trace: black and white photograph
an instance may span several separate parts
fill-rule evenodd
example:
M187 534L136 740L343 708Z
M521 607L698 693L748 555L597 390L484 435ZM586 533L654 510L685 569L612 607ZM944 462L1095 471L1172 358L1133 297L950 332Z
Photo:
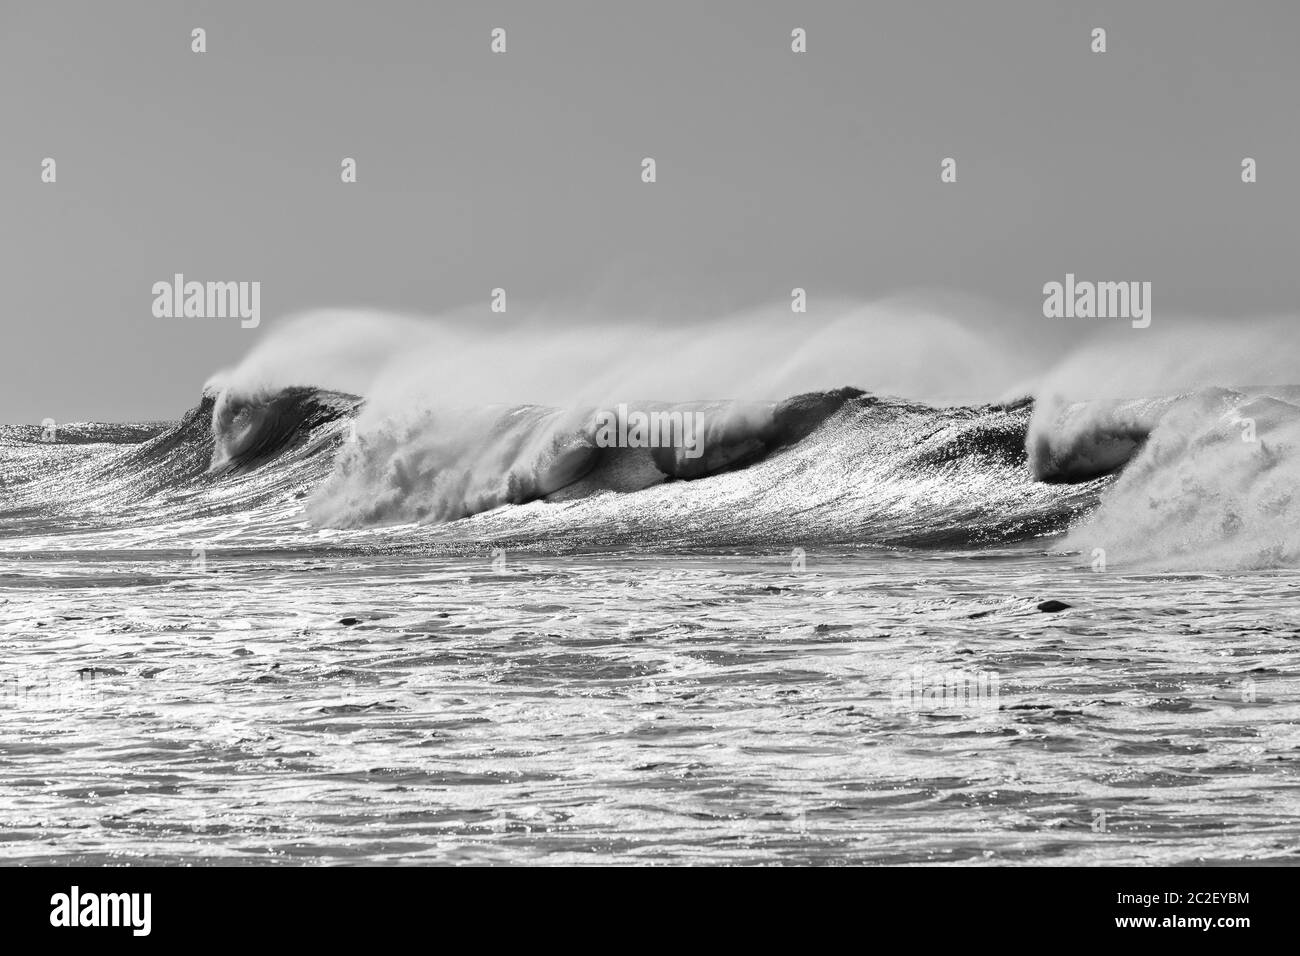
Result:
M1244 945L1265 922L1258 887L1300 860L1300 9L1290 0L604 0L0 0L0 864L6 887L41 887L11 918L75 941L201 938L162 894L187 884L291 894L307 878L426 887L446 868L838 868L837 886L1063 887L1073 877L1105 890L1051 901L1055 932Z

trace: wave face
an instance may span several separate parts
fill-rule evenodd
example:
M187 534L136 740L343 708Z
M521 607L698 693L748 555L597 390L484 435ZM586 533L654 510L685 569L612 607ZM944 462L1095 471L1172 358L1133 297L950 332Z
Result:
M364 423L362 399L319 389L295 388L245 398L226 391L207 395L180 420L158 432L127 430L115 440L79 445L80 457L61 444L26 444L24 478L7 486L9 505L0 518L6 536L60 531L85 533L132 529L136 541L192 536L195 522L239 514L242 526L230 543L286 547L340 532L356 543L479 546L486 541L560 550L591 547L759 545L803 546L829 542L951 546L1002 542L1058 532L1093 504L1103 482L1055 486L1032 479L1024 446L1031 407L938 408L875 397L851 388L804 394L779 402L647 404L637 410L691 417L700 424L696 454L681 447L605 447L593 411L524 406L412 412L403 418Z
M317 524L330 527L359 527L416 522L440 523L542 499L573 500L604 492L632 493L673 480L701 479L750 464L805 437L840 406L863 394L855 389L801 396L778 404L749 402L647 403L606 411L608 425L603 435L599 409L557 409L538 406L428 409L368 424L341 450L334 472L313 497L308 513ZM667 424L661 441L634 441L637 416Z
M353 529L412 524L438 527L433 536L446 540L497 539L538 546L633 546L796 545L835 542L953 546L1002 542L1058 532L1095 501L1098 485L1059 488L1031 480L1024 445L1030 410L996 407L943 409L875 398L854 388L800 395L779 403L717 402L637 405L644 414L698 415L698 453L679 447L605 447L598 441L597 412L528 406L425 410L356 428L337 450L331 472L315 487L304 513L316 527ZM252 413L223 395L214 414L216 468L257 448L259 457L284 440L283 416L261 399ZM620 431L632 425L624 408L616 419Z
M128 532L132 542L167 541L170 527L181 541L193 540L195 527L216 519L285 511L287 504L298 501L329 472L340 429L361 403L357 398L303 387L231 408L218 394L207 394L178 421L137 426L59 425L54 442L40 441L40 428L0 427L0 490L5 495L0 510L0 537L35 536L32 545L66 546L70 534Z
M556 551L596 548L805 547L835 543L949 548L998 544L1069 532L1063 544L1089 557L1102 549L1110 566L1219 568L1292 566L1300 562L1300 389L1207 389L1185 395L1133 401L941 408L878 397L850 388L799 395L781 402L649 404L637 408L699 421L697 452L682 447L606 447L594 410L520 406L425 410L370 421L359 397L306 387L241 397L230 391L209 393L176 423L133 426L65 426L69 441L41 442L38 428L0 430L3 475L0 535L33 547L71 547L71 535L124 536L137 546L171 546L218 534L231 546L480 549L487 543ZM624 409L616 424L633 424Z

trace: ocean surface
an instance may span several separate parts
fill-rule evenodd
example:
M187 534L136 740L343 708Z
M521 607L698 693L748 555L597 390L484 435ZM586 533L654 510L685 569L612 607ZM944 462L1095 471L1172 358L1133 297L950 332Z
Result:
M675 464L620 448L575 470L570 446L536 442L538 412L470 468L408 423L399 434L357 430L358 399L303 389L231 415L212 394L177 422L0 428L0 862L37 864L718 863L753 864L1162 864L1300 861L1300 576L1292 561L1293 529L1263 541L1249 496L1214 505L1239 512L1236 525L1205 528L1203 487L1182 502L1152 495L1147 457L1185 434L1207 455L1206 415L1260 399L1239 393L1193 396L1196 429L1147 403L1140 416L1108 409L1081 445L1078 411L1035 450L1030 406L936 409L854 392L826 393L731 429L705 475L674 476ZM1160 566L1121 532L1156 541L1147 511L1172 535L1171 513L1191 514ZM1189 567L1208 532L1220 548L1200 571ZM1262 508L1288 507L1260 484ZM1113 457L1136 456L1116 479Z

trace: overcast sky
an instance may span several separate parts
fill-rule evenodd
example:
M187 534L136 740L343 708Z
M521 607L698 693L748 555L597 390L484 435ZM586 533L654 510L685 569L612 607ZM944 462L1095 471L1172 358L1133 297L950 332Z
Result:
M1153 282L1156 316L1198 313L1227 323L1260 313L1293 313L1300 288L1299 4L1292 2L814 2L599 0L588 2L83 2L5 0L0 6L0 278L5 289L0 421L173 418L194 403L208 374L237 360L280 315L314 307L362 306L430 314L482 302L484 323L491 288L507 287L511 313L579 301L628 310L653 307L665 323L787 298L796 284L813 296L866 298L923 290L986 298L996 321L1025 322L1025 348L1052 346L1083 328L1042 318L1042 283L1065 276ZM260 280L263 321L256 331L232 321L154 318L150 286L178 271L195 280ZM1241 157L1258 159L1259 183L1240 183ZM340 183L342 157L356 157L359 183ZM658 183L640 183L641 157L656 157ZM957 159L958 183L939 183L939 161ZM1091 27L1107 28L1108 53L1090 52ZM807 29L808 54L790 53L791 28ZM490 29L507 29L508 53L489 52ZM190 53L191 28L206 28L208 53ZM40 183L42 158L57 159L57 184Z

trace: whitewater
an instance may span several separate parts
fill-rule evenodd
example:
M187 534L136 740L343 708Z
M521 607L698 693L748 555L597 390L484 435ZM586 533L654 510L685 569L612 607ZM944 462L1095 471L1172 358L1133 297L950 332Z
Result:
M0 745L7 786L0 802L0 855L9 862L482 862L1171 863L1295 859L1300 703L1300 515L1295 497L1300 397L1287 353L1242 336L1232 348L1167 348L1076 353L1026 384L1001 362L1008 352L936 316L911 317L920 339L861 341L855 312L813 336L767 317L659 332L648 357L631 327L511 328L511 341L409 318L328 312L284 323L235 367L217 372L176 420L113 424L0 426ZM701 457L676 448L606 447L596 439L596 411L621 404L701 415ZM951 674L992 677L997 699L959 708L923 694L899 707L899 681L940 682Z

